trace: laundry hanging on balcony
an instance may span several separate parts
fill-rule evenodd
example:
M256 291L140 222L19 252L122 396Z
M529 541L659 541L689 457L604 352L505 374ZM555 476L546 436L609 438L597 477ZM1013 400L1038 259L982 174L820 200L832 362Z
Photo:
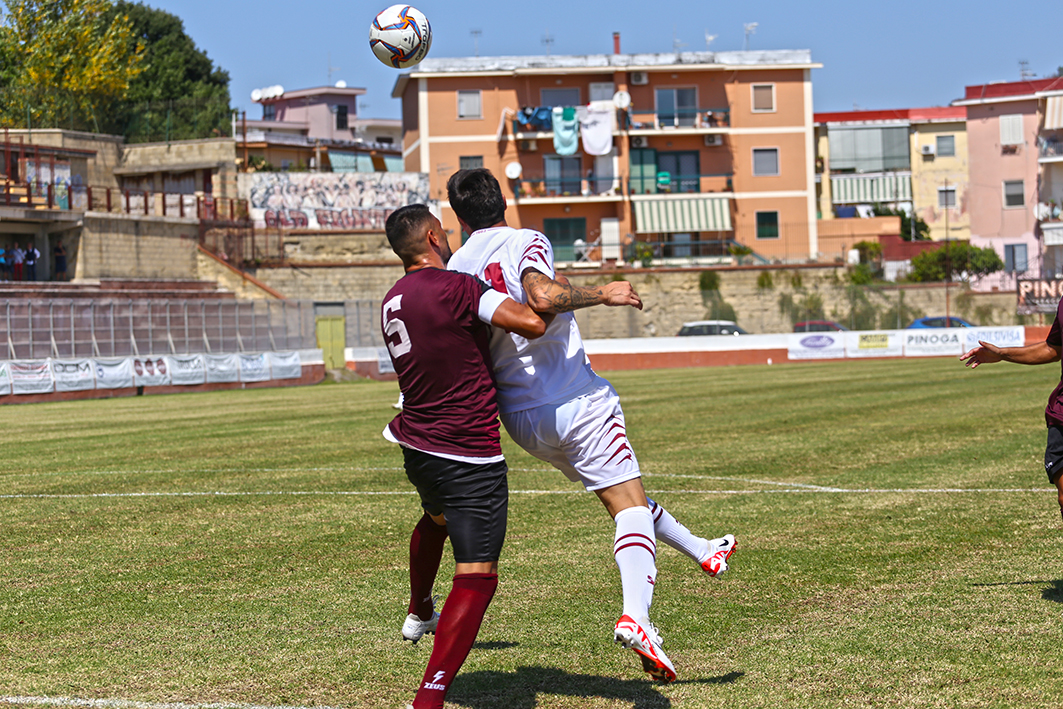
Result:
M554 107L552 113L552 124L554 135L553 141L556 155L569 156L576 154L578 147L578 135L579 123L576 117L576 111L574 107Z
M601 156L609 154L613 147L612 125L613 119L613 112L607 108L595 106L588 106L579 112L579 127L584 151L593 156Z

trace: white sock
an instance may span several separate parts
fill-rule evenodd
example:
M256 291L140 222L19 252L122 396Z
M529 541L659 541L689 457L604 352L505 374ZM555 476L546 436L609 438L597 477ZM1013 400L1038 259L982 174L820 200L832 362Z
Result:
M615 516L616 530L614 545L614 556L620 571L623 593L623 613L638 621L648 617L657 572L655 564L656 545L652 517L649 508L637 506L622 510Z
M699 564L709 557L709 540L693 535L691 531L661 506L651 499L647 498L652 516L654 525L655 537L672 547L685 554Z

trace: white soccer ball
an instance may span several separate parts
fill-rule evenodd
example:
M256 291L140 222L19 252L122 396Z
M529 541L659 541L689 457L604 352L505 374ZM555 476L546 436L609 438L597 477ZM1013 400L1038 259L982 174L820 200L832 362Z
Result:
M414 7L400 4L392 6L380 12L374 19L370 28L370 46L379 60L390 67L402 69L414 66L424 59L430 49L432 38L431 27L425 15Z

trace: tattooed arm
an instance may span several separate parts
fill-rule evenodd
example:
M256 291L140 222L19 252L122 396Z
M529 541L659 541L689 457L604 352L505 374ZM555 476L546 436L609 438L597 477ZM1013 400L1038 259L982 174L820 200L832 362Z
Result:
M600 286L581 287L571 285L562 277L563 281L552 279L540 271L532 268L524 269L521 278L522 285L528 296L528 303L535 311L550 313L562 313L601 304L612 306L631 306L642 310L642 301L629 282L619 281Z

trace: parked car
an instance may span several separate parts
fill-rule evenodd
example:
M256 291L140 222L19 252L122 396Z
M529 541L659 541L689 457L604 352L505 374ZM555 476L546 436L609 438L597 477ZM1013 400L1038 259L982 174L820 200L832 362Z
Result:
M728 335L737 336L749 333L732 321L718 320L708 320L704 321L696 321L684 323L677 336L697 336Z
M935 316L931 317L918 318L906 327L910 328L943 328L948 327L952 328L967 327L977 327L977 325L973 324L958 317L950 316L947 325L945 316Z
M849 329L835 321L815 320L796 323L793 330L795 332L819 332L846 331Z

